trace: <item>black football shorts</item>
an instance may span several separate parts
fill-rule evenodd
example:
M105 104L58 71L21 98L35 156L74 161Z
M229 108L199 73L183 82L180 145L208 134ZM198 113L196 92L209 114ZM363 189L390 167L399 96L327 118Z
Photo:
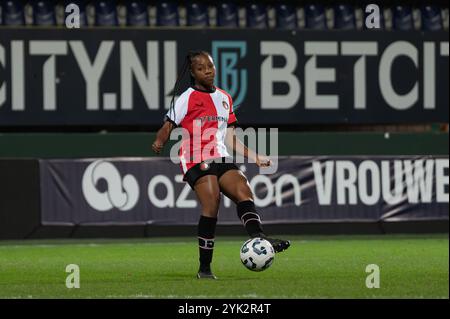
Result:
M231 162L230 158L222 157L220 158L206 160L202 162L197 164L188 170L185 175L184 179L190 186L193 190L196 182L199 178L208 175L216 175L218 179L226 172L233 169L240 170L234 162Z

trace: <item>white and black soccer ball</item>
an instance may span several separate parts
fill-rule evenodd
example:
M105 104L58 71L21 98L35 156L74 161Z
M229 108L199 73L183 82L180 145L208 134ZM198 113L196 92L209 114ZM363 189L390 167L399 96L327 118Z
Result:
M274 260L275 254L274 248L268 240L261 238L251 238L244 243L241 248L240 252L240 256L241 260L245 267L252 271L262 271L268 269L272 264Z

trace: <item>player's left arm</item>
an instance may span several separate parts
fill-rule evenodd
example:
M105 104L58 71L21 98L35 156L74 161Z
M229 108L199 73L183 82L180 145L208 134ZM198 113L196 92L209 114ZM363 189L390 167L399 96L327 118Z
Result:
M245 144L236 136L235 131L238 122L236 116L234 112L235 110L231 96L227 94L229 101L230 107L229 112L229 116L227 124L227 131L225 137L225 144L232 149L233 154L235 152L249 159L254 162L260 167L266 167L271 165L272 163L270 159L264 156L257 154L254 150L247 148Z
M253 161L260 167L266 167L272 164L271 160L265 156L257 154L253 149L247 148L245 144L241 142L241 140L236 136L235 131L235 125L228 125L227 132L225 138L225 142L227 146L231 148L233 152L235 151L239 154Z

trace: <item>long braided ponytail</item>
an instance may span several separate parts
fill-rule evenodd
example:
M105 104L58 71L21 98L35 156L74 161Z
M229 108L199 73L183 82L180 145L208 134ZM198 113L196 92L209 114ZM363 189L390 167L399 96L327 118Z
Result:
M173 120L176 121L175 102L175 97L179 91L182 80L185 74L188 70L191 71L192 60L197 56L202 55L206 55L210 56L209 52L203 51L189 51L187 55L186 56L174 86L172 94L172 98L170 104L169 113L169 117L173 112ZM195 80L191 72L189 72L190 80L190 85L193 86L195 85Z

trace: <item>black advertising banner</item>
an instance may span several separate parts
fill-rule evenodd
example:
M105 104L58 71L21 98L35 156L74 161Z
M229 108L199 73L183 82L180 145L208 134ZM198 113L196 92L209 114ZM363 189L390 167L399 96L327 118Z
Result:
M248 163L237 165L245 172L255 196L255 203L265 223L363 221L434 220L449 220L449 157L369 157L365 156L339 157L291 157L281 157L276 161L277 171L271 175L260 174L257 165ZM69 225L156 224L197 224L200 208L195 195L188 185L182 181L181 169L168 158L104 158L98 159L63 160L40 160L41 188L41 220L44 225L59 224ZM239 224L235 206L228 198L221 196L219 224Z
M309 123L389 123L448 122L448 77L448 57L449 51L448 32L338 31L231 30L107 29L18 29L2 28L0 32L0 126L65 125L159 125L168 108L174 83L188 50L201 49L209 51L214 59L217 71L216 84L230 93L234 100L239 121L248 125L275 125Z

